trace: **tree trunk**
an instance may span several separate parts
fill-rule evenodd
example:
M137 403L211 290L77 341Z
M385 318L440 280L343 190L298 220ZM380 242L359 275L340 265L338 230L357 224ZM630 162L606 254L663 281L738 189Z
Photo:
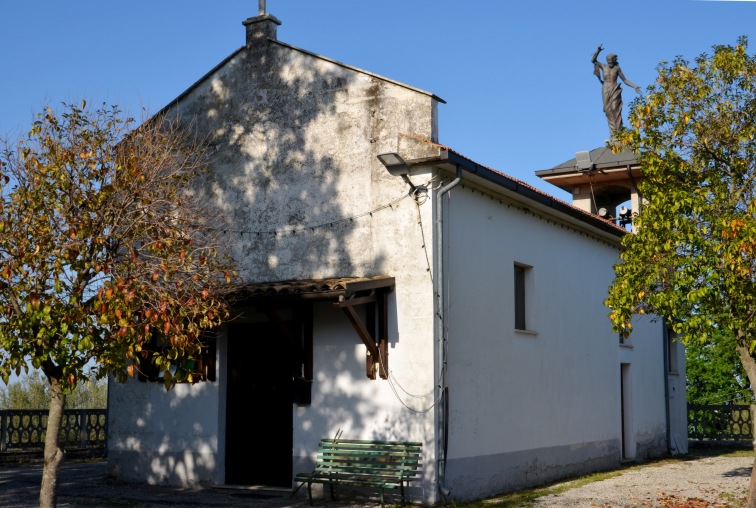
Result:
M51 386L51 396L45 437L44 462L40 492L39 504L40 508L55 508L57 500L57 488L59 468L64 456L64 452L59 445L59 435L63 419L63 413L65 397L61 387L59 378L52 376L49 378Z
M740 358L741 363L748 377L752 389L756 394L756 361L749 351L748 341L744 340L742 333L738 333L738 343L737 348ZM748 498L745 507L748 508L756 508L756 457L752 470L748 494ZM751 417L752 433L754 424L754 416L752 413ZM756 451L756 439L753 443L754 450Z

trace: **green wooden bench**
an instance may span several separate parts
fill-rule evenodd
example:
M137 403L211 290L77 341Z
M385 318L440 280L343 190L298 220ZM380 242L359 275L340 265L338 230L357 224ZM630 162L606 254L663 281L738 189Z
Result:
M405 503L404 485L417 478L423 443L415 442L381 441L337 439L321 439L317 453L315 469L310 473L300 473L295 476L295 481L302 482L297 491L306 483L308 487L309 502L312 506L312 483L329 484L331 499L334 499L334 486L350 486L379 488L381 492L381 505L384 506L384 490L400 488L403 503Z

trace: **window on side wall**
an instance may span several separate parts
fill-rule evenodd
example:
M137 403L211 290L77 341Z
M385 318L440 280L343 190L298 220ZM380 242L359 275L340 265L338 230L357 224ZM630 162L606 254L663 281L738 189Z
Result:
M521 263L514 263L514 298L515 330L522 331L529 331L533 329L532 316L532 267Z
M671 374L678 374L678 347L677 336L671 328L668 328L666 337L667 347L667 372Z

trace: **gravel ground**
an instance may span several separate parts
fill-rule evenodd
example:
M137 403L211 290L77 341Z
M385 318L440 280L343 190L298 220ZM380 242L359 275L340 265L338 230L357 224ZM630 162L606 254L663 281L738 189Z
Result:
M536 508L577 507L621 508L630 507L696 508L738 507L746 495L753 459L748 457L723 457L702 458L630 469L618 476L571 489L557 495L544 496L525 506ZM212 488L193 490L154 486L113 483L106 480L106 465L102 462L64 463L61 471L58 502L58 508L107 507L140 508L240 507L303 508L309 506L305 497L291 498L289 492L255 491ZM31 508L37 505L41 465L18 467L0 467L0 506L7 508ZM320 499L315 502L316 508L340 508L379 507L380 503L374 500L358 499L336 502Z
M698 508L738 506L746 498L753 462L753 457L731 457L721 456L682 461L669 464L632 469L619 476L585 485L556 495L550 495L539 498L531 506L535 508L580 507L683 507Z

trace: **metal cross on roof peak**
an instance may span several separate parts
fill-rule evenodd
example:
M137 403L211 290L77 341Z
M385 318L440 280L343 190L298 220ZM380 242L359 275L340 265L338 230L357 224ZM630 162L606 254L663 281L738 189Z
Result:
M266 14L266 0L259 0L259 4L258 15L260 15L261 16Z

